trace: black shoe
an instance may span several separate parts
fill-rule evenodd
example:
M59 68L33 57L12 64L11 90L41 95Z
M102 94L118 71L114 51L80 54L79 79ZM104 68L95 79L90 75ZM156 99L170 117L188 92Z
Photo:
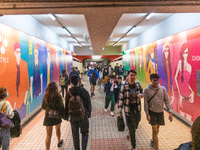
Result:
M93 93L91 93L91 98L93 95Z
M59 148L63 146L63 140L62 138L58 144L58 146Z
M94 92L93 94L92 92L93 96L95 96Z
M155 147L154 142L151 138L150 142L150 146L154 148Z

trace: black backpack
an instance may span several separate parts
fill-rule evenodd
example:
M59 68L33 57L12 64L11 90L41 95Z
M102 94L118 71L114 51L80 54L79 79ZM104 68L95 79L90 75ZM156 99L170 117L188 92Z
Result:
M20 116L18 112L15 110L13 110L14 114L14 118L13 116L12 120L14 124L14 127L10 129L10 135L12 138L19 137L21 133L22 129Z
M95 70L92 72L91 81L95 81L99 78L98 77L96 73L96 70Z

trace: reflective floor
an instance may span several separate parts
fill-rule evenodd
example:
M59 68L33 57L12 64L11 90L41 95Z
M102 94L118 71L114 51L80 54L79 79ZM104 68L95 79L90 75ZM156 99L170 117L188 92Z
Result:
M88 146L88 150L130 150L131 148L130 139L129 142L126 138L126 132L119 132L117 129L117 123L116 125L117 117L117 108L115 111L115 117L110 116L110 112L105 113L103 109L105 101L105 95L102 87L101 89L96 85L95 96L91 98L93 110L92 111L92 118L90 118L90 129ZM43 125L44 115L44 111L42 110L23 130L23 134L18 138L12 139L10 145L10 149L19 150L45 150L45 143L46 129ZM170 123L168 119L168 115L169 114L165 113L165 121L166 125L161 127L159 134L159 144L161 150L171 150L178 147L182 143L186 142L191 141L190 129L180 122L174 118L174 121ZM151 138L151 127L148 123L144 111L142 111L142 118L136 133L137 146L137 150L149 150L154 149L150 147L149 142ZM59 149L68 150L73 150L73 142L70 123L63 120L61 127L61 136L64 141L64 144L62 148L57 148L57 141L56 134L54 129L51 141L51 150ZM90 87L87 76L83 76L82 82L88 91Z

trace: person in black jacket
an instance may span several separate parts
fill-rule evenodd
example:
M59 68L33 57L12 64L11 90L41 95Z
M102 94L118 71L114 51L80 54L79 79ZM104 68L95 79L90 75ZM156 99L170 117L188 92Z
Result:
M87 119L91 117L91 112L92 108L91 103L90 96L87 90L86 89L79 86L78 87L78 83L79 77L76 75L72 75L70 79L70 81L73 85L73 87L69 89L69 91L66 96L65 103L65 108L67 115L69 115L69 111L68 107L69 101L71 97L69 93L70 92L72 96L74 96L79 95L81 98L82 99L85 110L85 117L83 121L71 121L71 125L73 140L75 150L80 150L79 132L79 127L82 135L82 150L86 150L87 148L88 139L89 127L89 119Z
M71 79L72 75L77 75L79 79L80 80L81 80L79 74L76 70L76 67L72 67L72 71L69 75L69 80L71 83ZM71 86L73 86L72 83Z
M63 68L62 73L59 78L59 85L61 86L62 94L63 99L64 97L64 91L65 89L67 94L68 86L68 76L65 69L64 70ZM60 82L62 81L61 78L64 77L65 78L64 82L66 82L64 84Z

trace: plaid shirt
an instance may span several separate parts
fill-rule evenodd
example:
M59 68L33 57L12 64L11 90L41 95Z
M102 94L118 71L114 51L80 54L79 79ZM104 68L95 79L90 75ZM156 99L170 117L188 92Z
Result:
M130 114L130 93L131 95L130 87L128 82L125 82L125 83L121 88L119 95L119 111L121 114L122 110L122 109L124 105L124 109L125 115L129 116ZM136 85L135 89L136 87L135 93L136 91L136 95L141 94L143 98L143 90L139 82L138 82L133 83ZM137 107L139 112L141 111L141 100L142 99L138 98L136 100Z

